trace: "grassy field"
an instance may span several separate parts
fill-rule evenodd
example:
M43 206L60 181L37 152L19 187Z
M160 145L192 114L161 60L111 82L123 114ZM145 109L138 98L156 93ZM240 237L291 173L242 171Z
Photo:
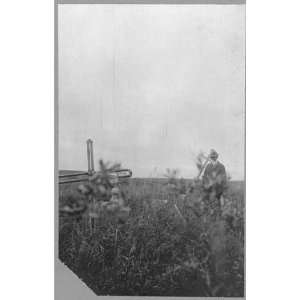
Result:
M192 192L187 193L187 188L192 184L191 180L184 179L175 181L175 188L170 188L167 178L133 178L121 186L125 199L125 205L131 208L129 216L124 222L119 222L114 215L101 212L96 218L91 219L87 214L74 217L66 217L60 214L59 251L60 259L82 279L97 295L192 296L212 296L235 297L244 295L244 183L239 181L230 182L224 198L221 215L216 217L212 210L205 210L201 205L201 191L196 186ZM86 203L89 199L77 191L78 183L60 185L60 207L72 202Z

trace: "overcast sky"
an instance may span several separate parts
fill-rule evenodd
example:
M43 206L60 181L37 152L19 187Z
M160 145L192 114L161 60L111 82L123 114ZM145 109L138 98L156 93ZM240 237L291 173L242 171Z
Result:
M90 137L94 142L94 158L122 162L123 166L131 168L135 177L161 176L167 168L178 168L182 177L194 177L198 173L193 160L198 151L202 150L208 152L212 147L220 153L219 157L234 179L244 179L244 95L245 49L244 45L245 33L245 7L241 5L59 5L59 169L87 170L86 141Z

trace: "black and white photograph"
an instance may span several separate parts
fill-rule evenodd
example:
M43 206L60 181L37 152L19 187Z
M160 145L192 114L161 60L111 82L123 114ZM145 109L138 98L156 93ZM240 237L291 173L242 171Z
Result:
M245 284L245 48L245 4L219 4L154 3L98 4L57 4L57 152L57 229L59 261L96 296L223 297L244 298Z
M239 0L14 0L1 3L1 134L1 248L1 300L29 300L221 300L298 299L300 260L298 174L300 90L299 85L300 54L299 31L300 1L251 1Z

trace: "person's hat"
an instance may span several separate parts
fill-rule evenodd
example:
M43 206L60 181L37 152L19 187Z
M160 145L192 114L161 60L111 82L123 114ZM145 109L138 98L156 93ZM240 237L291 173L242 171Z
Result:
M211 149L209 156L211 158L218 158L218 153L213 149Z

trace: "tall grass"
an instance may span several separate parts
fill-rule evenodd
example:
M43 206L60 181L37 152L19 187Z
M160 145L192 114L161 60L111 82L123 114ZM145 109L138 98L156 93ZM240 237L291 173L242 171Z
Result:
M125 203L131 210L128 218L120 220L118 213L111 213L99 208L95 210L95 204L108 200L110 196L109 172L105 173L101 165L103 171L95 175L85 194L78 192L76 184L65 187L60 199L62 207L74 202L86 206L85 213L73 216L61 215L59 231L59 258L72 270L98 295L183 296L244 296L244 218L243 189L231 184L225 195L221 214L215 214L214 208L208 209L202 200L203 191L201 180L191 181L177 178L177 173L169 171L165 180L143 180L133 179L124 184L116 183L121 186Z

